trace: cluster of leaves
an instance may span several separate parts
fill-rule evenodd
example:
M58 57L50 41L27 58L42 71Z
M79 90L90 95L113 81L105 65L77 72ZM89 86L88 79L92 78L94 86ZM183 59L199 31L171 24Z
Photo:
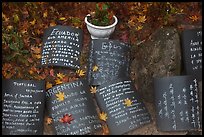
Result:
M97 3L96 5L96 9L95 11L90 13L90 16L87 16L88 21L92 24L98 26L106 26L110 25L114 23L113 12L109 10L111 9L110 8L108 4L100 2L101 3Z
M202 22L202 17L201 8L202 4L198 2L182 2L184 3L176 2L131 2L125 3L127 2L118 3L117 6L114 2L110 3L110 4L120 21L120 24L118 24L119 29L125 32L121 35L119 35L120 39L126 42L128 42L132 45L136 45L142 41L144 41L149 38L149 37L156 29L161 27L164 26L172 26L179 29L180 30L182 26L182 24L189 24L193 25Z

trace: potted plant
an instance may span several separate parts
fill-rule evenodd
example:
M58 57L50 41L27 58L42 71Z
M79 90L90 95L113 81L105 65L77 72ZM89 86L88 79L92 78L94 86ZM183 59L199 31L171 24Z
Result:
M85 22L87 26L87 28L90 34L92 39L98 39L100 38L109 39L110 35L114 32L116 24L118 23L118 20L116 16L112 14L114 13L113 12L109 10L109 5L100 2L96 4L96 10L93 12L89 14L85 17Z

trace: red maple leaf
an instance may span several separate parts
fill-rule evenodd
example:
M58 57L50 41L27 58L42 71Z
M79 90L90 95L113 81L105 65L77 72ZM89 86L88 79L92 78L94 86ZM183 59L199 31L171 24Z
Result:
M62 123L66 123L71 124L71 121L75 120L73 119L71 113L70 115L66 114L62 116L64 117L59 119L61 120L58 120Z

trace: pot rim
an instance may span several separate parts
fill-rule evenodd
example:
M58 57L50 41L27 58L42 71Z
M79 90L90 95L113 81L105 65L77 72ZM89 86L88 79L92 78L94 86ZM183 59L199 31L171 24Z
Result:
M89 22L88 21L87 17L91 15L89 14L87 14L85 18L85 23L90 26L94 28L101 29L108 29L113 27L116 26L117 22L118 24L118 20L116 16L114 14L113 18L114 16L114 23L108 26L98 26L94 25Z

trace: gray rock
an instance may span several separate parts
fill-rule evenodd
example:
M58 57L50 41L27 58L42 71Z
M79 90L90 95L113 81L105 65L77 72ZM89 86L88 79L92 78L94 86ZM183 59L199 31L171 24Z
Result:
M156 77L164 77L169 76L180 75L181 69L181 59L180 40L179 35L176 29L174 28L160 28L154 33L152 35L147 41L141 44L136 48L135 47L134 57L135 57L131 64L131 77L135 82L137 85L138 91L141 95L144 100L148 102L154 102L153 83L153 78Z

